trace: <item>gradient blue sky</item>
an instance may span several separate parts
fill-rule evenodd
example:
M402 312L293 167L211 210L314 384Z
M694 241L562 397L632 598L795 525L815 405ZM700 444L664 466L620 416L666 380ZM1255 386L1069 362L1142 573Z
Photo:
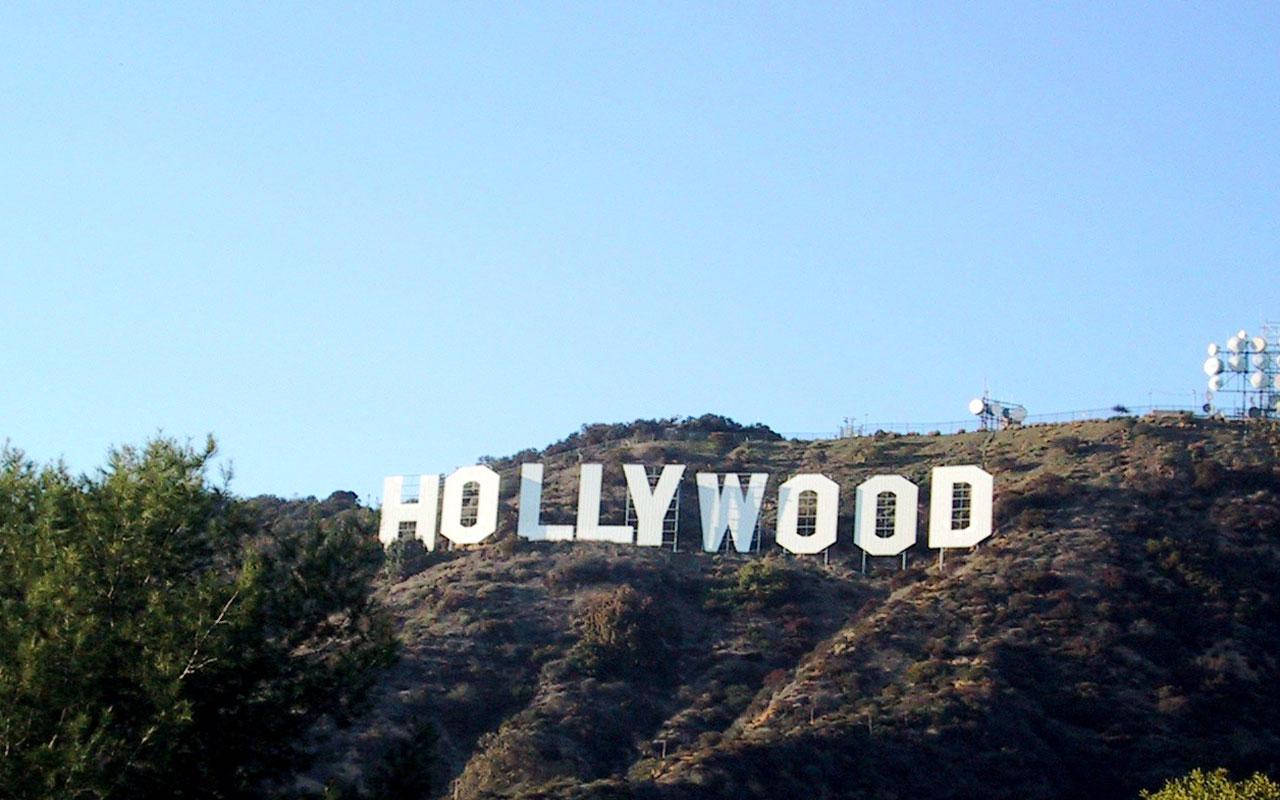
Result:
M1280 3L1232 4L442 4L8 4L0 15L0 435L42 462L62 456L76 472L100 466L108 447L155 435L218 436L239 493L318 494L349 487L368 497L385 474L444 469L556 440L587 422L715 412L789 431L833 430L841 420L958 420L983 385L1038 412L1156 402L1187 403L1202 388L1203 344L1280 313Z

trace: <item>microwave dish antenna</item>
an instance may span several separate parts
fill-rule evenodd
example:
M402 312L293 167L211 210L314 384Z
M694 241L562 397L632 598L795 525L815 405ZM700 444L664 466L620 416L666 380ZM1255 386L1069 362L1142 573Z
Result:
M1027 419L1027 409L1020 404L992 399L987 393L979 397L974 397L968 404L968 408L971 413L979 417L981 430L988 430L1019 426Z
M1280 417L1280 346L1280 322L1264 322L1260 333L1251 336L1246 329L1239 329L1222 344L1211 342L1206 347L1207 358L1202 364L1202 370L1207 377L1208 399L1215 393L1221 393L1234 400L1222 400L1217 410L1230 416L1247 419L1268 419Z

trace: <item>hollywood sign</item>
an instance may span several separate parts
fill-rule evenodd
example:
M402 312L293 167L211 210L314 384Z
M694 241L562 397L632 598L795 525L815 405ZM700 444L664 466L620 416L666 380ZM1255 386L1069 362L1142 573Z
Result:
M685 465L664 465L653 486L643 465L629 464L622 466L635 516L635 525L601 524L601 464L580 464L576 525L541 523L543 465L528 462L521 467L517 535L531 541L600 541L641 546L662 546L663 524L685 471ZM500 476L486 465L459 468L444 480L442 503L439 474L421 475L417 498L403 498L404 476L385 478L379 538L385 546L405 536L419 539L428 550L435 550L437 533L457 545L479 544L497 531ZM931 476L927 546L938 549L972 547L992 534L993 476L975 465L934 467ZM870 556L896 556L916 544L919 487L900 475L875 475L856 486L853 543ZM834 481L818 473L796 475L778 486L775 540L779 546L795 554L819 554L836 542L840 490ZM699 472L696 477L704 551L717 552L727 536L738 553L750 551L770 475L751 473L744 489L740 475ZM811 523L800 532L800 496L809 491L815 495ZM475 513L464 516L464 494L471 487ZM892 501L891 526L886 512L877 526L877 509L887 510Z

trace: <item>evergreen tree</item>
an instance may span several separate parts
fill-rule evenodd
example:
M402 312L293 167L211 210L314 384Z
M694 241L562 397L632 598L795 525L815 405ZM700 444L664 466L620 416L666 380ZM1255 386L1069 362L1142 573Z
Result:
M208 482L206 471L215 448L212 439L201 450L160 438L139 449L127 447L111 452L108 465L95 476L72 477L62 465L39 469L16 450L0 451L0 796L11 798L221 798L259 796L263 782L295 763L298 735L321 711L342 711L358 699L377 667L390 661L394 642L387 616L370 597L370 583L382 563L371 512L349 511L329 519L271 526L247 504Z

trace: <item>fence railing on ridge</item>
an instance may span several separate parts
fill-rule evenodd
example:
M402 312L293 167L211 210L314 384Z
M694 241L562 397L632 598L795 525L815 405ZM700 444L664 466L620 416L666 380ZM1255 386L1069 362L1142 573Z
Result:
M909 434L954 433L980 430L980 421L973 416L966 419L929 422L868 422L848 427L847 431L805 432L778 432L785 438L795 440L817 440L847 438L885 433ZM1022 426L1142 415L1154 412L1183 413L1200 413L1201 409L1190 406L1162 404L1142 406L1116 406L1100 409L1088 409L1028 415Z

